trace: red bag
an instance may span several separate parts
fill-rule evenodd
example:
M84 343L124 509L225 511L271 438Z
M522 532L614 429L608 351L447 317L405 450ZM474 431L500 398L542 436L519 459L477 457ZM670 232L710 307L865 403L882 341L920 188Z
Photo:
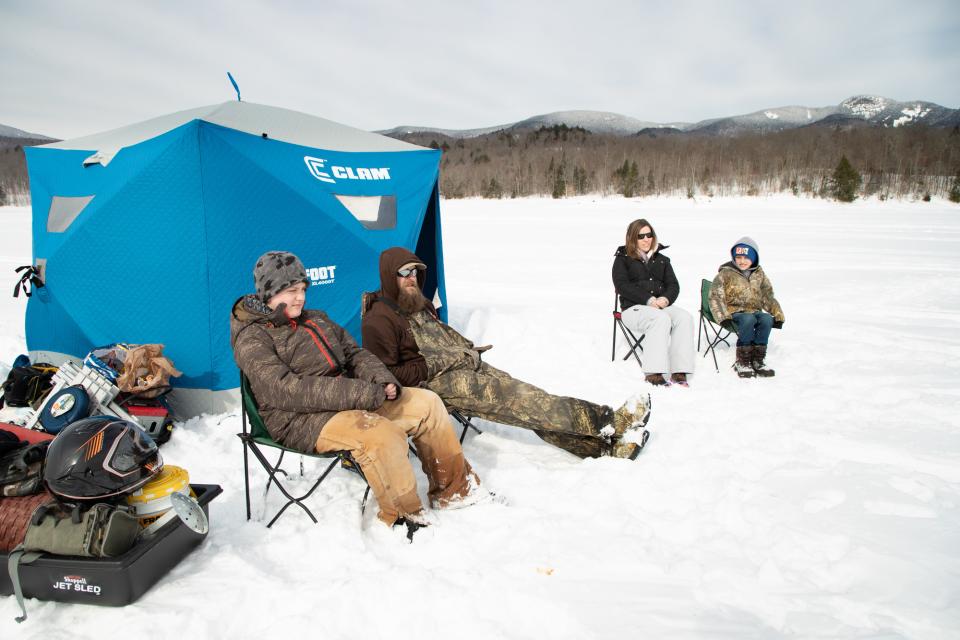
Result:
M0 498L0 553L8 553L23 541L32 515L38 506L54 501L53 497L49 492L45 491L38 494L21 497L12 497Z

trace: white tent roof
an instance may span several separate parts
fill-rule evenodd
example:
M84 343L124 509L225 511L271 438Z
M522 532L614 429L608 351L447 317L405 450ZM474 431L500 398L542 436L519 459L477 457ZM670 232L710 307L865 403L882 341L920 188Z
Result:
M382 152L418 150L422 147L370 132L357 129L315 116L282 108L239 101L230 101L220 104L195 108L170 114L100 133L45 145L44 148L103 151L112 156L118 150L153 138L194 120L201 120L259 136L266 133L270 139L306 146L346 152Z

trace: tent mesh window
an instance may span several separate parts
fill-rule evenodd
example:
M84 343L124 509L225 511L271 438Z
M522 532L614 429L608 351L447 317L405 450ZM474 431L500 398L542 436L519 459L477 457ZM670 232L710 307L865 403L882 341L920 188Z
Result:
M53 196L52 198L47 217L47 232L54 233L64 232L95 196L89 196L75 197Z
M368 196L358 196L336 195L338 200L365 228L373 230L392 229L396 227L397 221L397 212L396 197L392 195Z

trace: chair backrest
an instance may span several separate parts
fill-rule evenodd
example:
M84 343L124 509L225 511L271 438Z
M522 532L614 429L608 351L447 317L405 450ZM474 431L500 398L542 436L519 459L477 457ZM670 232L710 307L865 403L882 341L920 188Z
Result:
M716 324L714 317L710 308L709 299L712 287L712 280L702 279L701 286L701 314L708 320Z
M251 434L252 438L270 438L272 439L259 413L259 406L253 393L249 380L246 375L241 372L241 384L240 388L242 405L245 413L250 424Z
M379 295L379 291L368 292L363 292L361 296L361 319L365 316L366 312L371 308Z

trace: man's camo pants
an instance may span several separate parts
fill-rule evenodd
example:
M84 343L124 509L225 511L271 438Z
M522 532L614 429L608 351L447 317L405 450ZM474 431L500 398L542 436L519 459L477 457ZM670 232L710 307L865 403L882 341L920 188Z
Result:
M456 408L466 414L499 423L531 429L545 441L582 458L599 456L609 450L609 446L599 435L602 420L612 421L612 415L608 408L575 398L552 395L537 387L512 377L507 373L483 362L477 371L467 368L443 372L428 382L428 388L438 394L449 408Z

